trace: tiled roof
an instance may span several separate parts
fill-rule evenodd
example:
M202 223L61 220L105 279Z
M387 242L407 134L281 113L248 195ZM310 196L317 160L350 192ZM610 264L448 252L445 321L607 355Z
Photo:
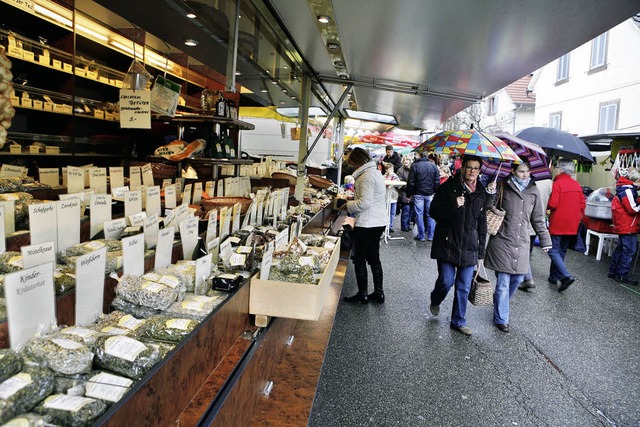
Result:
M525 76L504 88L509 95L513 103L518 104L535 104L535 95L531 92L527 93L527 89L530 83L532 78L531 74Z

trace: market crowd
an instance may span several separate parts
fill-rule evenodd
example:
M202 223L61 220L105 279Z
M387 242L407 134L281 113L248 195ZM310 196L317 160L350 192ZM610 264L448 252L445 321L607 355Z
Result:
M501 332L509 332L509 302L518 289L528 291L536 286L531 272L530 256L536 241L550 258L548 281L557 286L558 292L564 292L577 281L565 262L566 253L578 233L586 205L584 190L575 178L574 160L556 159L551 168L555 178L537 181L531 177L531 166L525 157L512 164L508 176L501 179L481 174L482 158L468 154L456 159L442 158L434 153L416 152L401 156L389 144L383 157L377 162L365 148L356 146L345 152L345 160L350 169L347 178L354 197L341 207L356 221L351 235L353 242L352 253L358 292L343 299L351 304L384 303L383 268L379 255L380 239L386 227L393 233L394 216L400 215L401 230L407 232L415 229L414 239L419 242L431 241L431 258L436 260L438 273L430 298L429 310L433 316L439 316L441 304L453 286L454 292L450 328L469 337L472 333L466 322L466 311L472 282L486 275L485 267L495 272L495 289L493 293L493 323ZM619 174L612 203L613 228L619 239L611 260L609 277L618 282L634 286L639 283L630 277L631 266L637 247L637 235L640 231L640 201L637 189L640 185L640 171L629 170ZM487 211L503 213L501 223L490 234L487 225ZM371 269L373 281L373 293L369 293L367 263ZM489 222L495 221L495 215L489 213ZM397 179L406 183L393 185Z

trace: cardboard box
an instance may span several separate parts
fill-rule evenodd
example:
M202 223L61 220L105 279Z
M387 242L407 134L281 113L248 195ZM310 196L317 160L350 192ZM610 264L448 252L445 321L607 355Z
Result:
M37 146L29 146L29 153L32 154L39 154L39 147Z
M10 153L13 154L21 154L22 152L22 147L19 145L11 145L10 148Z
M249 310L250 314L306 320L318 320L321 311L334 275L339 258L340 247L339 242L334 249L314 248L319 251L333 251L330 260L323 273L319 283L315 285L276 281L259 279L259 273L252 277L250 284L250 293Z
M60 154L60 147L56 146L46 146L45 150L45 154ZM66 177L66 174L65 175Z

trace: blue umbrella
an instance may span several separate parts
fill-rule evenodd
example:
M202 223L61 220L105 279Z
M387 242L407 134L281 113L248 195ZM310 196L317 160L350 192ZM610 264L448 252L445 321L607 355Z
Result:
M519 138L537 144L545 150L549 157L563 157L577 160L580 162L589 162L594 163L594 159L585 143L578 137L569 133L552 128L542 127L531 127L520 131L515 135Z

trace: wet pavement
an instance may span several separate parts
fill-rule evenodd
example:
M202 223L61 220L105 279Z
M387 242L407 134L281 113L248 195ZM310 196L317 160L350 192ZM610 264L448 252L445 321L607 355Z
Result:
M640 291L638 287L620 285L607 277L608 257L595 261L595 245L588 256L570 249L567 255L567 266L577 280L567 291L558 294L556 286L547 282L549 258L538 246L534 250L532 262L536 288L528 292L518 291L511 302L510 333L499 332L492 323L492 307L468 307L467 322L474 335L466 337L448 328L453 295L452 290L442 305L439 318L429 314L429 296L436 278L436 262L430 258L431 243L415 242L411 233L397 230L394 236L406 236L407 240L395 240L381 246L385 278L386 303L382 305L352 306L341 302L338 309L309 424L317 426L640 426ZM343 295L351 295L357 290L351 263L343 287ZM633 278L640 278L640 267Z

